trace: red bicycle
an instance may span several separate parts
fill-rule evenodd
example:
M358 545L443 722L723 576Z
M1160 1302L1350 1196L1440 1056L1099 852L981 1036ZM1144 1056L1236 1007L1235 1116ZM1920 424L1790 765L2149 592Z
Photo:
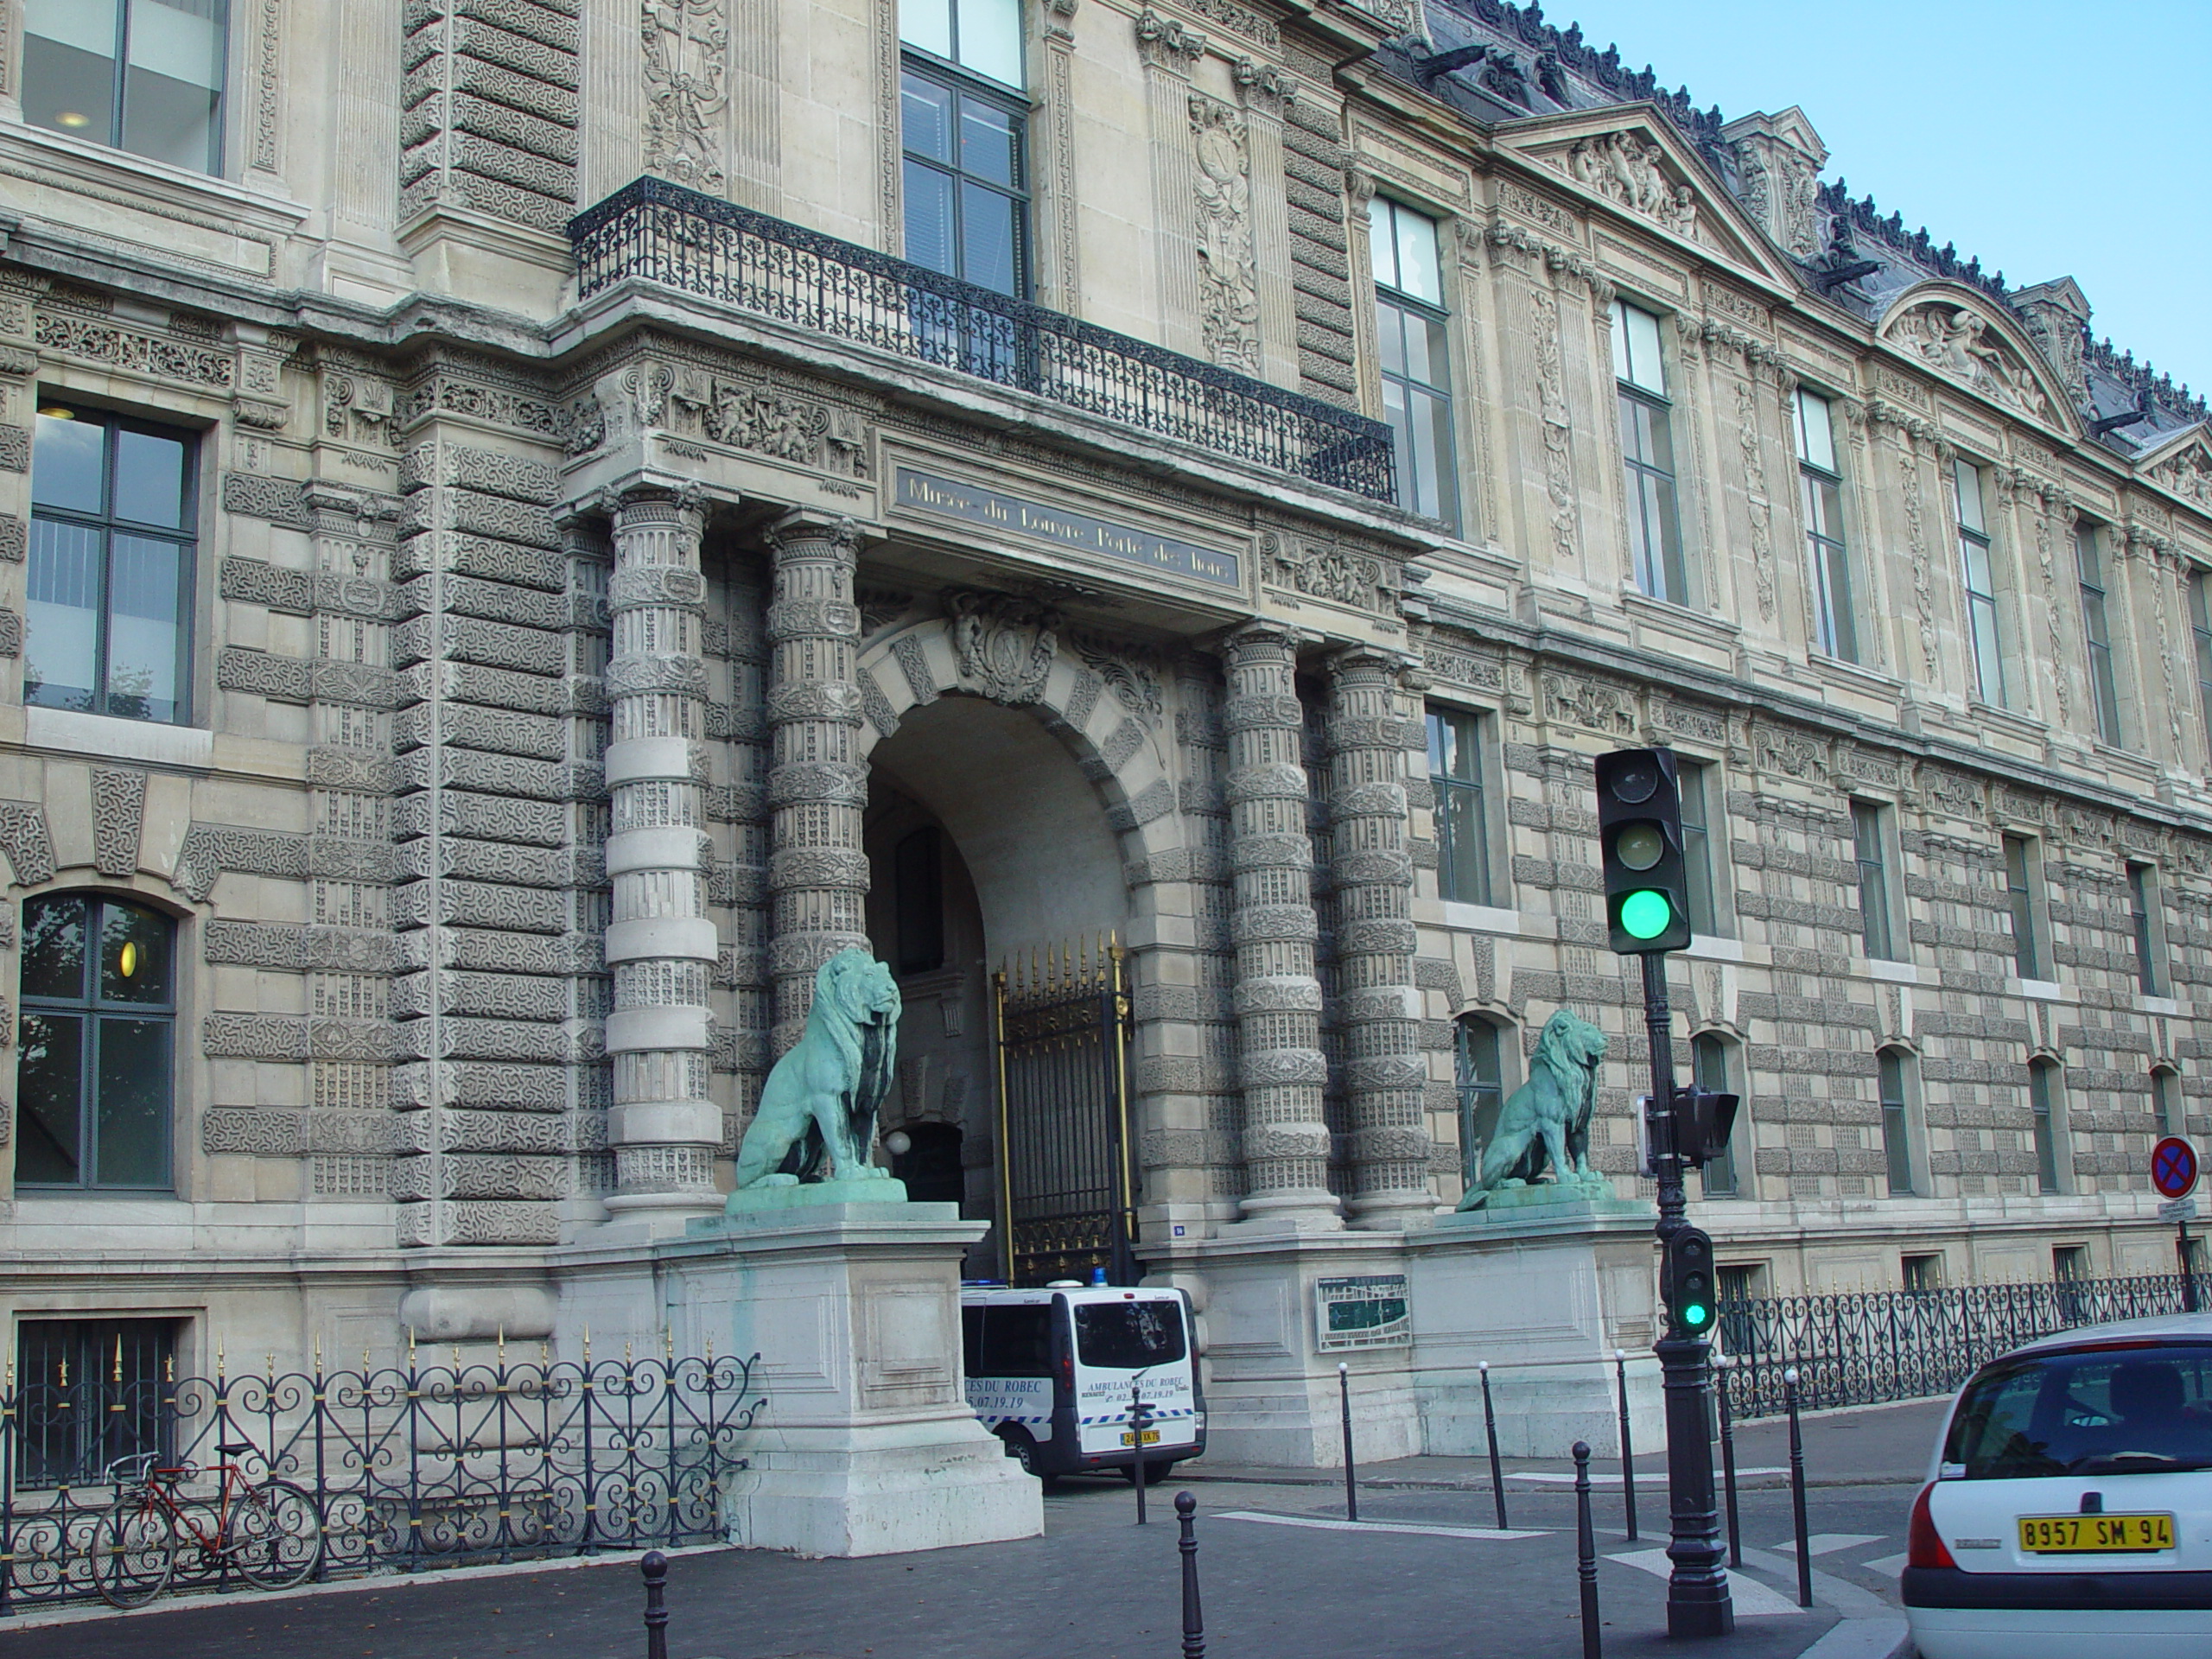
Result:
M272 1591L289 1587L308 1577L320 1559L322 1535L317 1508L304 1490L276 1478L252 1484L238 1464L228 1460L255 1450L247 1443L219 1443L216 1449L225 1460L203 1471L191 1465L156 1467L153 1453L125 1459L108 1470L118 1495L97 1531L93 1581L101 1597L117 1608L143 1607L169 1586L181 1553L196 1551L195 1567L209 1573L228 1567L257 1587ZM219 1482L213 1497L183 1496L184 1484L210 1475Z

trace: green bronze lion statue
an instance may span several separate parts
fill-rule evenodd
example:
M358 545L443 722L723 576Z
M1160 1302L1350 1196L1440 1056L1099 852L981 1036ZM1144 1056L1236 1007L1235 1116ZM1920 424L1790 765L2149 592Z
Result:
M802 1039L772 1068L762 1090L760 1106L741 1144L736 1171L737 1188L791 1185L810 1179L858 1180L888 1179L887 1171L869 1162L878 1109L890 1090L902 999L890 969L861 950L846 949L831 957L819 969Z
M1505 1101L1478 1171L1457 1208L1464 1211L1483 1207L1494 1192L1509 1181L1534 1184L1549 1164L1555 1184L1602 1181L1588 1163L1587 1148L1599 1067L1606 1052L1607 1038L1601 1030L1563 1007L1548 1019L1534 1049L1529 1080Z

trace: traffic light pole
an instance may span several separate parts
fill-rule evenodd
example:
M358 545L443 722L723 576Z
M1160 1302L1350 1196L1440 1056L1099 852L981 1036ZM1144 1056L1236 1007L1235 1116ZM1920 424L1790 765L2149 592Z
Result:
M1733 1631L1734 1618L1717 1507L1708 1421L1711 1374L1709 1338L1684 1332L1670 1308L1664 1310L1666 1332L1654 1345L1662 1367L1668 1446L1670 1525L1668 1627L1671 1638L1716 1637ZM1676 1143L1671 1013L1665 979L1666 952L1650 951L1641 954L1654 1101L1669 1109L1654 1114L1652 1155L1656 1169L1660 1216L1657 1231L1662 1245L1688 1224L1683 1156Z

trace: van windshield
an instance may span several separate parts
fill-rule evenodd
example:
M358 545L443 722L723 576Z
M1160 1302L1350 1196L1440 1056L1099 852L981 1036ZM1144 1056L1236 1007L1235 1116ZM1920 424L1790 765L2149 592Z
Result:
M2212 1345L2146 1343L2139 1345L2050 1353L2001 1361L1986 1369L1966 1388L1947 1435L1943 1460L1970 1479L2164 1472L2212 1467Z
M1079 1359L1086 1366L1134 1370L1178 1361L1185 1355L1180 1302L1166 1300L1081 1303L1072 1309Z

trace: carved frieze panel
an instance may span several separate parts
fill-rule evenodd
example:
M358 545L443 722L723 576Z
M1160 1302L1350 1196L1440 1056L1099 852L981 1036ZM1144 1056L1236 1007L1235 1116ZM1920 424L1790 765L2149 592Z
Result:
M1548 672L1541 677L1542 717L1548 721L1564 722L1617 737L1633 737L1638 731L1638 696L1634 689L1588 677Z
M723 112L730 101L727 85L728 32L724 0L641 0L641 35L647 103L645 133L645 164L647 170L697 190L719 194L727 181L722 159Z
M1975 310L1940 298L1910 306L1885 327L1884 336L1891 344L2009 409L2040 421L2055 419L2051 404L2025 360Z
M2193 503L2201 510L2212 514L2212 451L2200 444L2188 448L2146 473L2151 480Z
M1245 118L1230 105L1195 92L1187 102L1197 165L1195 232L1200 269L1203 339L1209 359L1221 366L1254 376L1260 372L1258 280L1252 218L1249 135Z
M36 313L34 333L36 344L41 348L105 366L174 381L194 388L229 391L235 385L237 368L234 353L126 327L111 322L41 309Z
M1395 614L1400 569L1394 563L1332 539L1322 540L1286 532L1267 531L1259 538L1264 577L1274 586L1378 614Z
M1700 226L1696 194L1658 144L1640 130L1622 130L1578 140L1560 156L1548 158L1584 188L1675 234L1695 239Z

